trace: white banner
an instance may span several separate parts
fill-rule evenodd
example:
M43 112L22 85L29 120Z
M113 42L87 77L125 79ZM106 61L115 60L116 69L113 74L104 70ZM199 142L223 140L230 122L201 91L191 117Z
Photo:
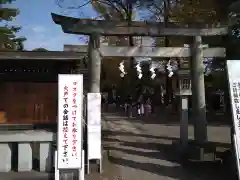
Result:
M88 93L87 96L87 109L88 135L88 159L101 159L102 155L101 154L101 94L99 93Z
M58 76L58 162L58 169L77 169L81 168L81 164L82 160L81 158L82 148L82 108L83 86L83 79L82 75L65 74Z

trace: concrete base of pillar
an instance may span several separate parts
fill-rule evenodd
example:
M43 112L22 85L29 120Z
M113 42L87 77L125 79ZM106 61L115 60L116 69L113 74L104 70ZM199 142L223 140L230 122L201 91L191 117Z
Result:
M12 163L11 158L12 160L12 153L11 148L12 150L11 144L7 143L1 143L0 146L0 172L7 172L11 171L12 167L11 165Z
M200 162L215 161L216 159L216 147L208 143L202 144L198 144L194 141L189 140L187 146L182 146L180 141L177 141L173 143L174 149L176 149L177 152L175 153L178 153L181 160L194 161L202 161Z
M40 172L51 172L53 169L52 163L54 159L53 158L53 154L52 143L50 142L40 142L39 148L40 147L39 155L39 159L40 163L39 168Z
M20 172L31 171L32 169L32 148L30 143L19 143L18 146L18 172Z

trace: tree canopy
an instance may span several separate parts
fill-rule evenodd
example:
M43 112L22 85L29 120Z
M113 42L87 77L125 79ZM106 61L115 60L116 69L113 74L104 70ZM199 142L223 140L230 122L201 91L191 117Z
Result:
M131 25L131 21L135 20L136 18L145 20L165 22L166 25L170 23L178 25L184 25L195 26L195 27L208 25L208 27L222 25L226 25L228 22L229 5L237 0L194 0L196 1L188 0L90 0L88 2L97 13L99 18L107 20L127 20ZM234 56L235 58L239 51L240 42L239 39L239 25L234 25L233 29L234 34L230 33L228 38L219 36L203 38L204 43L210 46L217 46L228 47L228 56ZM133 40L132 37L107 37L107 42L112 45L120 45L124 46L133 44ZM168 37L168 46L182 46L190 41L184 37ZM217 59L216 61L211 61L211 69L225 69L225 59L221 60ZM156 46L166 46L165 40L166 38L156 38ZM75 7L82 8L84 4Z
M1 6L0 13L0 20L2 24L1 26L0 24L0 49L1 51L18 50L23 50L23 43L26 39L27 38L17 36L16 33L20 31L21 28L16 26L11 26L7 23L10 22L20 13L18 9L14 8L10 8L7 6L3 6L6 5L10 4L15 0L1 0L0 5Z
M36 48L31 51L45 52L48 51L47 49L43 48Z

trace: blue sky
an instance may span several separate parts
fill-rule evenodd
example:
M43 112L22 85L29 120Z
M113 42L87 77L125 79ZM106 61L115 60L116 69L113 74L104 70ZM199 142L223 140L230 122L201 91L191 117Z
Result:
M10 5L17 8L20 10L20 13L15 20L10 23L14 25L21 26L22 28L21 32L17 34L21 36L26 36L27 40L24 45L26 50L30 50L41 47L54 51L63 51L63 44L84 44L84 40L76 35L67 34L63 33L61 27L53 22L51 18L51 12L72 16L77 17L85 17L89 18L95 16L95 12L92 10L91 6L85 7L80 10L75 10L67 11L66 8L61 8L56 4L56 0L17 0ZM61 4L65 7L74 3L78 5L82 4L86 2L86 0L63 0L70 4Z

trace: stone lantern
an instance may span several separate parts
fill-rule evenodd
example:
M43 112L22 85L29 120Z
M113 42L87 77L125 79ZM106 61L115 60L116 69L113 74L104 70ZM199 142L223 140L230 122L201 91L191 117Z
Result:
M177 90L175 94L175 95L182 96L187 96L192 95L191 86L190 71L191 70L185 70L181 69L177 72L178 78L178 82L179 82Z
M175 91L175 95L179 97L180 104L179 108L180 114L180 143L179 141L180 149L181 151L185 151L187 149L188 143L188 111L189 113L188 102L189 96L193 95L192 94L191 87L190 70L188 69L179 69L177 73L178 77L178 87L176 93Z

